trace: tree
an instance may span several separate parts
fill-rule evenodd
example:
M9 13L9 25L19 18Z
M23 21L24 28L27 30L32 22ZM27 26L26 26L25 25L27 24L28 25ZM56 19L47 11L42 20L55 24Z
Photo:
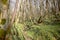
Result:
M7 7L8 7L6 14L3 15L7 15L7 20L6 20L6 23L4 27L4 30L5 31L4 34L3 34L4 36L2 36L3 38L1 38L1 40L5 40L5 37L6 37L8 30L10 30L11 29L11 27L13 24L15 19L15 15L18 13L19 10L19 3L20 1L19 0L17 1L17 0L14 0L14 1L13 0L8 0L8 3L7 4L9 5ZM14 10L11 9L11 10L9 10L11 8L10 6L12 6L11 1L13 1L13 2L16 1L13 5L15 5L15 7L13 7L14 8ZM4 0L0 2L4 3L3 7L4 6L7 0ZM12 10L12 12L11 11ZM9 4L10 4L10 5ZM11 12L11 13L10 12ZM10 18L11 17L11 18Z

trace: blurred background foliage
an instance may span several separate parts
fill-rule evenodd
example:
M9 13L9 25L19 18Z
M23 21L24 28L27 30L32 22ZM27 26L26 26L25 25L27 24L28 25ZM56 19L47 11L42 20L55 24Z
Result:
M7 4L7 0L2 0L0 1L4 4Z
M46 1L42 0L24 0L24 2L21 0L19 6L18 10L19 8L19 10L16 14L14 22L12 25L10 30L7 30L7 35L5 33L5 30L4 30L6 26L5 27L6 22L8 26L9 22L8 24L7 19L10 23L11 21L11 14L9 13L13 13L13 11L11 11L15 8L11 5L14 4L13 2L15 1L12 2L12 4L11 3L8 7L7 5L7 1L9 0L1 0L0 3L4 5L1 5L0 6L3 6L1 7L3 8L0 7L0 27L3 27L3 29L0 28L0 38L2 38L2 39L2 40L56 40L60 40L60 12L59 7L60 9L59 4L60 6L59 0L58 1L56 0L44 0ZM7 6L8 8L9 6L13 7L8 9ZM8 14L9 14L8 17L5 16ZM17 9L18 8L14 9L17 10ZM6 37L4 36L5 35L6 35ZM4 38L4 37L6 38L4 39L3 38ZM6 7L6 9L4 8ZM5 4L5 7L4 6ZM8 10L10 11L7 11ZM14 14L13 15L14 17Z

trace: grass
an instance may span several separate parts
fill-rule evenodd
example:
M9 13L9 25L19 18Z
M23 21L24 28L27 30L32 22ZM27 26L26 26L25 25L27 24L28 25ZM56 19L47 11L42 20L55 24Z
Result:
M60 32L59 34L60 30L58 25L46 25L40 24L42 25L35 25L31 26L34 28L30 28L32 29L28 30L29 32L28 31L28 35L30 31L31 33L33 30L34 35L33 33L34 37L33 35L34 38L32 39L36 40L40 37L38 36L42 37L38 40L42 39L43 40L59 40L60 36ZM58 31L59 31L59 32L58 33ZM31 35L32 34L30 34L30 35Z
M32 25L28 27L26 25L22 24L18 23L20 24L15 24L16 29L14 27L13 28L15 32L15 34L17 38L15 39L20 40L27 40L25 39L30 40L28 39L33 40L59 40L60 38L60 24L51 25L50 23L50 25L42 24L36 25ZM18 35L17 36L17 34L18 34ZM19 38L21 39L18 39ZM15 29L16 31L17 30L16 32Z
M60 40L60 24L52 24L54 25L50 24L43 24L43 23L36 25L32 24L29 22L30 23L23 24L19 23L15 23L11 29L11 33L8 33L13 37L10 39L15 40ZM0 37L3 36L4 30L1 30L0 28Z

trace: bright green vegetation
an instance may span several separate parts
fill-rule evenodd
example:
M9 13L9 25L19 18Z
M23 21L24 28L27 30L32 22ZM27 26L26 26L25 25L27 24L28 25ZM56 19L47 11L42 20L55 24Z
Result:
M19 24L15 24L15 25L11 30L11 31L13 35L11 36L13 36L12 39L17 40L25 40L27 37L27 39L36 40L59 40L60 38L60 24L55 24L51 25L53 24L46 25L48 24L44 24L34 25L30 25L30 26L18 23ZM14 34L15 34L15 35L14 36Z

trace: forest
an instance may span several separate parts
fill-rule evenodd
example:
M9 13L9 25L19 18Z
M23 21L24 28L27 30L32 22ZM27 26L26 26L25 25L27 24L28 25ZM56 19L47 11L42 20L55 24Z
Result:
M60 40L60 0L0 0L0 40Z

